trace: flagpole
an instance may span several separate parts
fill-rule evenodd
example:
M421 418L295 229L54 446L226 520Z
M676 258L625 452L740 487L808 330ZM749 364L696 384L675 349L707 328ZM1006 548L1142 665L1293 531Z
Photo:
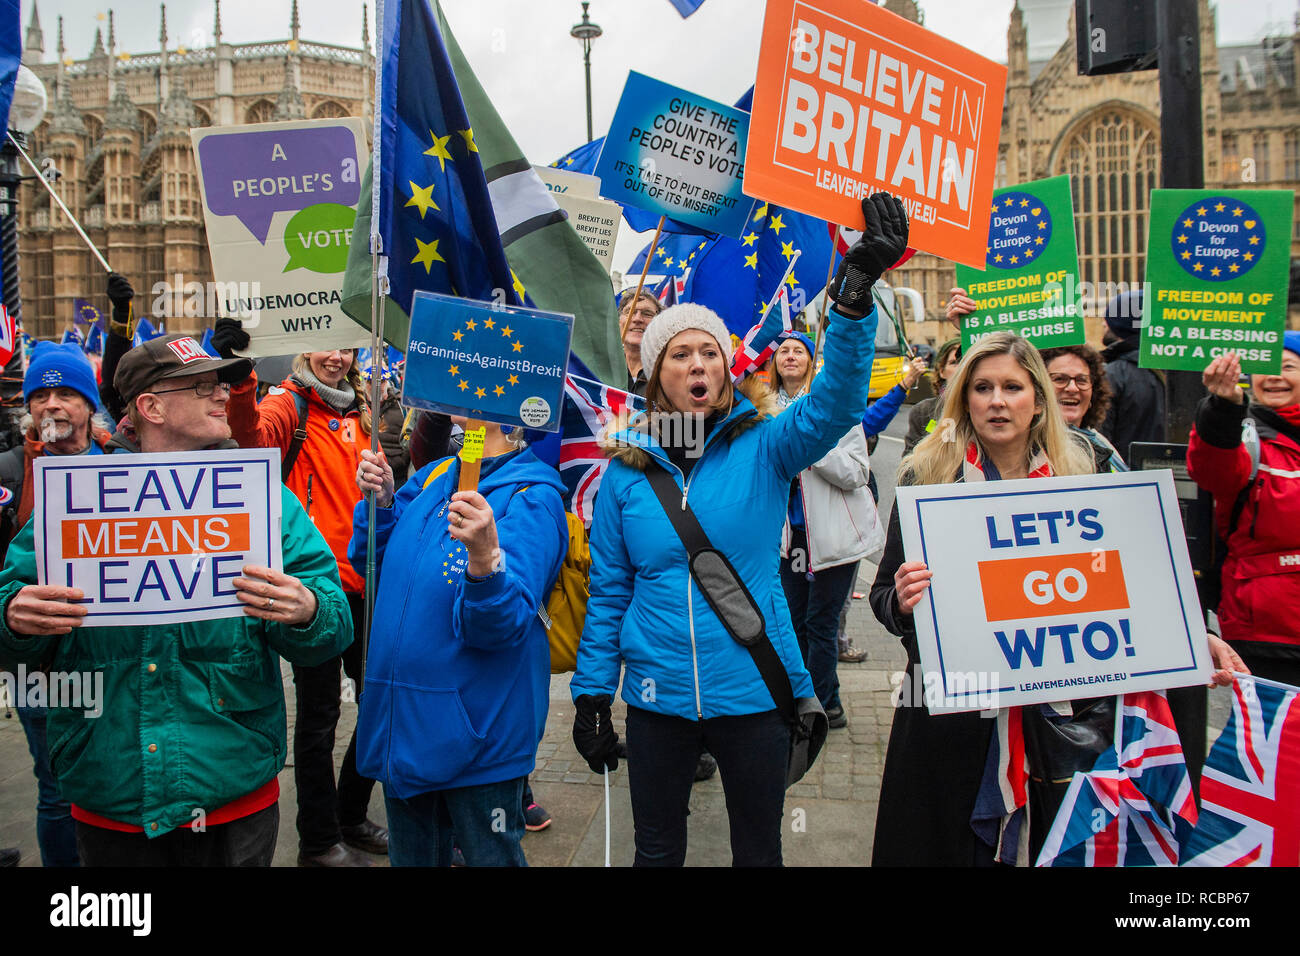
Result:
M764 308L757 323L760 327L770 311L774 306L788 277L793 271L798 260L802 253L802 250L796 250L787 267L773 295Z
M385 0L375 0L378 47L378 54L375 59L375 91L371 167L372 180L370 242L372 262L371 315L371 362L383 347L384 303L387 290L387 258L384 253L380 228L382 103L383 91L383 64L386 48ZM358 698L364 683L377 582L376 537L377 506L376 492L367 493L367 527L363 629L361 641L361 684L358 688ZM371 375L371 454L376 455L379 449L379 428L381 376Z
M831 237L831 249L826 281L823 293L824 300L823 305L813 359L813 369L815 370L822 354L824 337L828 322L827 321L830 306L829 287L833 278L840 234L843 227L837 224Z
M7 136L10 142L35 173L35 177L45 188L93 254L108 273L113 271L110 265L91 240L78 221L51 186L35 163L19 144L11 132L7 132Z
M639 279L634 296L630 300L632 310L636 310L636 304L641 294L648 273L649 265L654 255L661 232L667 216L661 215L656 228L655 233L645 259L642 272ZM627 331L631 326L630 320L624 330L623 337L624 343Z

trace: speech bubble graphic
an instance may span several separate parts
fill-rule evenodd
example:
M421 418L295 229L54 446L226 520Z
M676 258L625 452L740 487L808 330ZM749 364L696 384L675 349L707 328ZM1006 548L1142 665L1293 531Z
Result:
M289 257L284 273L301 267L322 274L334 274L343 272L346 266L351 235L356 213L352 207L334 203L321 203L301 210L292 217L285 230L284 241Z
M315 205L355 206L360 190L355 137L346 127L333 126L313 129L219 133L210 134L199 142L198 148L208 205L214 215L234 215L261 244L265 244L273 217L279 211L297 211Z

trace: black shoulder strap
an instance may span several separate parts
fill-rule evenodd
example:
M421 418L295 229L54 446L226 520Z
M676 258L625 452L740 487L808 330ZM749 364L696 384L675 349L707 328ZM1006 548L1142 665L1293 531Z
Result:
M298 414L298 422L291 441L282 462L282 482L287 481L307 436L306 428L309 411L309 403L306 397L291 388L290 393L293 397Z
M671 476L659 464L653 463L647 467L645 474L668 518L687 550L691 565L691 574L695 577L695 556L704 550L719 553L712 545L693 512L685 502ZM790 677L765 631L757 641L747 642L736 638L749 651L760 674L780 713L791 723L797 721L798 715ZM736 585L743 590L750 603L758 608L737 574L735 576ZM716 613L720 611L697 577L697 582ZM732 633L731 626L724 613L718 613L719 621Z

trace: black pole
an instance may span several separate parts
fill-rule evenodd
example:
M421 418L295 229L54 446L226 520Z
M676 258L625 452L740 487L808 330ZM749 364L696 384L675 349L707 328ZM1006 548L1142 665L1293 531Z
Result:
M1197 0L1157 0L1157 24L1161 126L1161 187L1166 188L1199 189L1204 187L1199 16ZM1199 372L1166 371L1166 421L1168 442L1186 442L1192 424L1196 405L1204 393ZM1152 310L1155 303L1145 302L1144 309Z
M591 85L591 67L590 54L591 44L589 40L584 40L584 64L585 70L586 104L587 142L593 142L593 127Z
M1197 0L1157 0L1157 25L1160 105L1161 113L1161 187L1197 189L1204 187L1199 16ZM1204 685L1170 689L1167 693L1193 787L1199 802L1199 783L1206 756L1207 694ZM1187 442L1196 406L1204 392L1199 372L1166 370L1166 410L1167 442ZM1149 316L1156 305L1147 299L1143 305Z
M14 322L16 330L15 350L5 367L0 382L0 403L8 406L16 402L22 391L22 351L21 335L22 305L20 285L17 226L19 187L23 178L19 171L17 151L7 138L3 138L3 144L0 148L0 281L3 287L3 302ZM9 422L0 422L0 430L6 430Z

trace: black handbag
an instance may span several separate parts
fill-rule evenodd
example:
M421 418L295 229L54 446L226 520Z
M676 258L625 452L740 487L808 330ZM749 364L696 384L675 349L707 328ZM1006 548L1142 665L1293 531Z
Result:
M791 737L786 787L798 782L814 763L828 735L829 725L823 707L816 697L795 698L790 678L766 632L766 625L761 611L736 571L722 552L714 548L668 472L653 462L646 470L646 476L669 520L687 550L690 574L711 607L732 638L748 650L778 710L790 727Z

